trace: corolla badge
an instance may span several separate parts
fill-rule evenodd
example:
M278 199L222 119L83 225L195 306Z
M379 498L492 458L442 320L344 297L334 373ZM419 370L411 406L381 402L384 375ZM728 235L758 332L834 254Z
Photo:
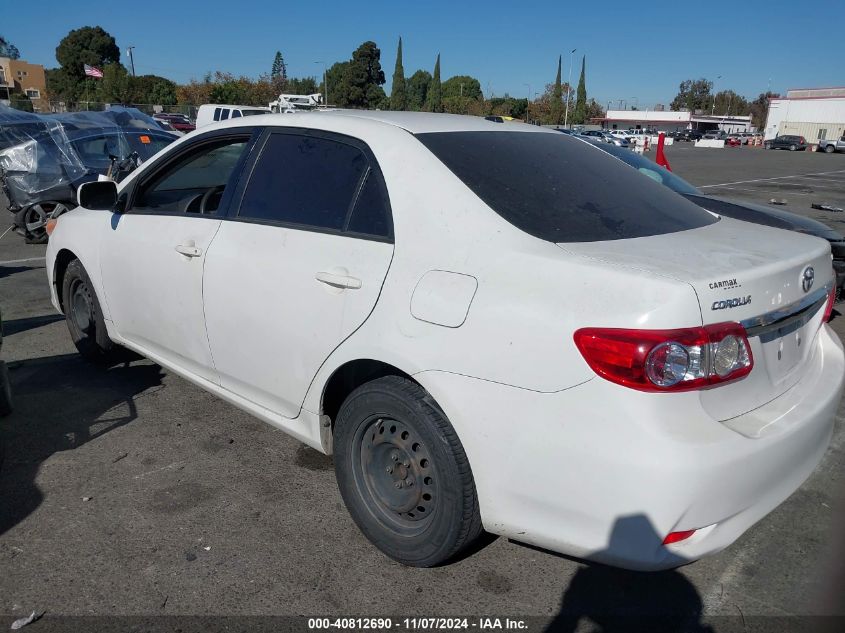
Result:
M711 306L711 310L719 310L739 307L747 305L751 303L751 294L746 296L728 299L724 300L714 301Z
M814 270L812 266L807 266L804 270L802 274L802 288L805 293L809 292L813 286L814 282Z

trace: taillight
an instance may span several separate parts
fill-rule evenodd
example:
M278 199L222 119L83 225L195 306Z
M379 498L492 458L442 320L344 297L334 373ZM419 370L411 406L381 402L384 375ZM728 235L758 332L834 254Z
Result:
M805 138L803 136L799 138L799 142L802 144L805 144L806 142Z
M611 382L642 391L686 391L720 384L744 377L753 369L753 358L745 330L739 323L721 323L701 327L672 330L645 330L594 328L579 329L574 335L575 344L593 371Z
M832 313L836 297L836 286L834 285L831 289L829 294L822 321L822 323L826 323L830 320Z

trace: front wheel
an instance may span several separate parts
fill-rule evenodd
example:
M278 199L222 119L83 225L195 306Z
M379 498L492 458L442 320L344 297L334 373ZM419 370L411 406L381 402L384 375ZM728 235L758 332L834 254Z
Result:
M429 394L419 384L398 376L386 376L360 386L344 402L338 415L335 431L335 470L341 494L353 519L367 538L386 555L403 564L419 567L431 567L447 562L475 541L482 532L478 501L471 469L462 445L448 419Z
M795 151L797 150L797 146L795 145L791 145L789 148L790 151Z
M63 306L69 331L74 344L81 355L89 360L100 363L107 363L117 359L121 348L117 346L109 339L100 305L89 276L77 258L69 263L64 275L62 287Z

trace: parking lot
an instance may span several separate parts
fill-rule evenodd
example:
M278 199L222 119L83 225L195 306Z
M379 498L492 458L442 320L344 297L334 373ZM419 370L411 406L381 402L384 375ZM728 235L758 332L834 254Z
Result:
M536 627L592 620L608 631L607 614L683 616L686 630L768 630L773 618L845 613L840 591L829 580L842 566L841 538L845 534L843 424L845 409L840 403L832 444L820 466L800 490L723 553L674 571L642 575L589 564L502 539L488 539L478 551L451 565L434 569L408 569L384 557L359 533L342 504L329 459L146 360L104 370L89 366L76 355L63 321L49 303L42 246L27 245L14 233L0 238L0 300L5 332L2 356L9 363L16 402L16 413L0 422L7 453L0 480L0 626L34 611L53 616L455 615L537 617ZM786 199L785 209L814 217L845 233L845 213L810 209L813 203L845 208L845 155L782 152L748 148L704 149L681 143L666 150L674 172L710 193L754 200ZM832 327L845 340L845 318L837 318ZM805 620L793 630L807 630Z

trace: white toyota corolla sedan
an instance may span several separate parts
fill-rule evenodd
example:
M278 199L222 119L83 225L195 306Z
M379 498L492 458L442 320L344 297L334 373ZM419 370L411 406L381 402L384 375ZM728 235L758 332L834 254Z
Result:
M834 281L829 244L821 239L718 217L696 206L606 153L558 132L450 115L340 111L241 118L186 136L158 154L117 187L109 182L85 184L79 192L81 206L59 218L49 243L47 266L53 302L63 313L80 354L107 363L128 347L334 458L339 490L357 526L384 554L409 565L430 566L449 561L486 531L575 556L642 570L670 568L723 549L791 494L810 474L827 448L845 376L842 346L827 324Z

